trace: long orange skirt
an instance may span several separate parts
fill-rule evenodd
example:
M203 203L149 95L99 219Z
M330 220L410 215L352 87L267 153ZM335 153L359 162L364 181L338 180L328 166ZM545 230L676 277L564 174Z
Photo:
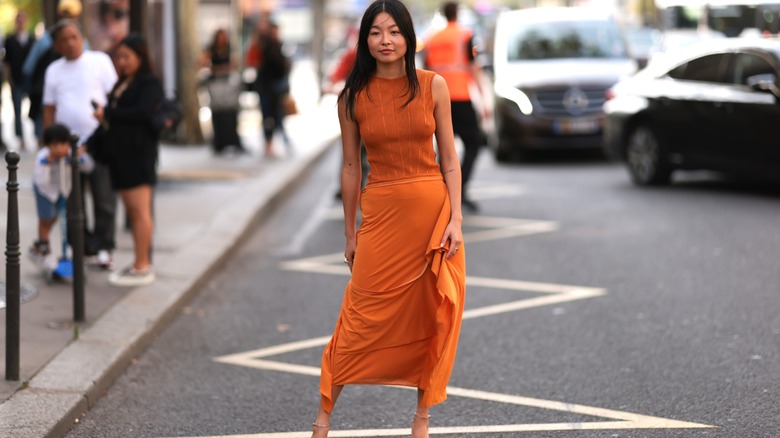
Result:
M446 247L441 249L440 243L451 214L447 187L440 177L419 177L397 181L371 184L364 189L361 195L362 222L358 232L357 245L351 280L347 285L339 317L332 338L323 352L320 385L323 406L328 413L333 409L332 390L334 385L357 384L375 384L410 386L425 390L423 402L427 407L446 400L446 390L455 357L465 297L465 250L462 246L453 258L445 260Z

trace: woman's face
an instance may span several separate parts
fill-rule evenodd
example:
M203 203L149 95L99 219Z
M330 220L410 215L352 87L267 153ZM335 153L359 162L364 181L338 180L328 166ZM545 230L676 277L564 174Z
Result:
M228 37L226 32L221 30L217 32L215 40L215 44L220 47L227 46L228 42Z
M381 11L375 18L369 31L368 40L368 46L370 54L376 59L378 63L392 63L402 61L407 49L407 43L395 21L390 14Z
M136 53L128 47L124 45L120 45L116 52L116 64L119 75L127 77L135 75L139 68L141 63L140 59Z

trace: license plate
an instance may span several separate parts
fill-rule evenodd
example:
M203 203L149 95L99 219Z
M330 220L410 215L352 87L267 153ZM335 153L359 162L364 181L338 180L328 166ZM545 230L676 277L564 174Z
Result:
M558 134L568 135L581 134L593 134L598 132L600 128L599 123L597 119L559 119L553 121L553 131Z

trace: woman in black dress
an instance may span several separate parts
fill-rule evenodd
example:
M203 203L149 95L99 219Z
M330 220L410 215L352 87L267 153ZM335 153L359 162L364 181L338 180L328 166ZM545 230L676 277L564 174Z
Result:
M150 255L153 226L151 212L153 187L157 181L158 133L153 119L163 99L162 87L153 73L147 45L142 36L130 35L122 40L116 50L116 62L119 78L108 98L107 107L96 107L95 116L106 130L100 142L110 169L113 188L118 191L131 221L135 252L135 259L132 265L114 273L108 278L111 284L123 286L136 286L150 284L155 278Z
M260 45L262 56L262 64L258 72L257 83L263 122L263 132L265 143L265 157L273 157L273 138L276 130L280 131L286 146L288 155L292 155L292 146L284 129L283 122L285 114L283 103L290 90L289 81L289 75L291 68L291 61L283 54L282 43L279 37L279 29L277 24L272 22L267 33L261 36Z

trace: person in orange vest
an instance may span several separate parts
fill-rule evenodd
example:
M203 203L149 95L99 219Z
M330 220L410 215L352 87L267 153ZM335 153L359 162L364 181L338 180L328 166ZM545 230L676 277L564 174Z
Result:
M433 35L425 44L425 67L439 74L445 79L450 92L452 117L454 132L464 144L464 152L462 160L462 206L474 212L478 211L478 205L468 198L466 188L472 172L475 161L484 138L470 94L470 84L474 84L484 98L480 77L481 71L475 60L475 47L473 33L457 23L458 7L457 2L448 2L443 5L442 11L448 23L446 27ZM482 116L487 116L488 112L486 108L482 110Z

